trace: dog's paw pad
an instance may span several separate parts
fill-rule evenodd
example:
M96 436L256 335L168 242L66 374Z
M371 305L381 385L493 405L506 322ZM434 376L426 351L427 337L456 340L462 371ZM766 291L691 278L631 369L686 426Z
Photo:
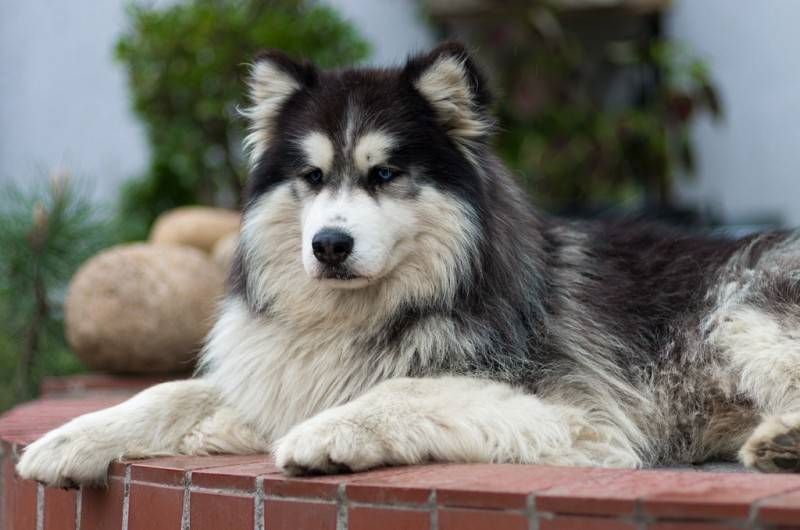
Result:
M772 458L772 464L779 469L783 471L793 471L795 472L800 471L800 456L790 457L792 458L780 457L777 456Z
M795 430L779 435L773 438L772 442L775 446L787 448L796 448L800 447L800 429L795 429Z
M758 470L766 472L800 472L800 427L787 428L783 422L776 420L772 420L761 425L753 434L742 449L742 458L745 464Z

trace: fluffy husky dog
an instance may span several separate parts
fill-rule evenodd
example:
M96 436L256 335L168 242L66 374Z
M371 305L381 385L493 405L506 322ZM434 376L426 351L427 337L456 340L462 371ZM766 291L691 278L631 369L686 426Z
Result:
M633 467L735 458L764 472L800 469L800 237L778 232L735 241L679 234L652 227L566 222L537 215L487 144L492 128L485 81L462 46L448 43L395 69L323 71L273 51L260 56L252 68L249 147L252 167L239 247L228 293L203 353L197 378L154 386L118 406L77 418L28 446L17 466L21 476L57 486L103 482L108 464L115 458L170 454L248 453L274 450L277 464L288 473L326 473L426 462L504 462Z

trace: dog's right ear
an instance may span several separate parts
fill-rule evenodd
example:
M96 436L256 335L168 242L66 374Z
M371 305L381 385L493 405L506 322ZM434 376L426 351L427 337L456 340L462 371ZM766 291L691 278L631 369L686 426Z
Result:
M299 90L313 86L317 82L318 70L312 63L305 61L296 61L280 51L270 50L259 53L253 62L248 81L250 106L242 111L243 116L249 121L249 133L245 139L245 148L248 149L251 166L255 165L268 146L271 139L274 119L286 101Z

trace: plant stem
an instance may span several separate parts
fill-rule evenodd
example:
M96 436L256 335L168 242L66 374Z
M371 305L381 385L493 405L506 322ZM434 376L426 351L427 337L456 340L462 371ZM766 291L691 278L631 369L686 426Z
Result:
M39 350L39 341L41 334L41 329L47 318L49 311L44 283L40 274L36 273L33 280L33 292L35 300L34 311L25 335L17 366L15 398L18 403L28 397L29 391L30 376L33 364Z

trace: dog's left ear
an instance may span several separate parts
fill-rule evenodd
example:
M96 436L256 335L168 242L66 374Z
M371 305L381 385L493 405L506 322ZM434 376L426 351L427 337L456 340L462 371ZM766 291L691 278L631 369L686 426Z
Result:
M406 77L433 108L440 123L456 141L473 141L483 139L492 131L493 121L488 111L488 107L491 102L491 95L484 77L463 45L453 42L443 44L426 54L409 59L403 72Z

